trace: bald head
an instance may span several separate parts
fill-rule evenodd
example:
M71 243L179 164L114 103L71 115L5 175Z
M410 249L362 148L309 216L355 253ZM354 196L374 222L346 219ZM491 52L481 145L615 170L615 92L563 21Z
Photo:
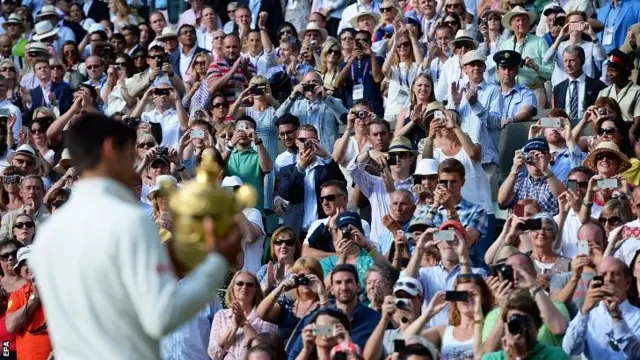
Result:
M318 83L322 81L322 79L320 75L317 72L313 71L308 73L304 76L304 82L313 82Z
M624 296L626 296L628 290L632 280L631 272L628 266L623 262L617 258L611 256L607 256L602 259L598 267L598 274L603 276L605 284L610 284L617 289L624 290Z
M605 234L604 228L600 225L592 222L589 222L584 224L579 228L578 235L579 240L587 241L590 246L596 245L604 250Z

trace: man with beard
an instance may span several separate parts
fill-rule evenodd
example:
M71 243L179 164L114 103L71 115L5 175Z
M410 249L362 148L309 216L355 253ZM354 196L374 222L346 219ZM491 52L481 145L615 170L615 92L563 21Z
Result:
M331 291L335 297L335 303L328 306L342 311L349 317L351 330L350 335L353 342L362 348L364 348L367 341L375 328L381 317L380 313L373 310L362 304L358 299L358 291L360 282L358 277L358 273L355 266L351 264L340 264L335 266L330 275ZM288 360L295 360L302 349L302 341L301 330L310 323L317 311L313 311L301 320L298 332L293 334L293 342L288 354ZM320 303L321 308L327 305Z

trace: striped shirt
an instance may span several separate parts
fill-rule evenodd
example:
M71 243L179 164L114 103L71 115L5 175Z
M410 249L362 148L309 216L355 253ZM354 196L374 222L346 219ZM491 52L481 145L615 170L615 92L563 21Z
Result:
M468 84L468 80L459 80L466 83L462 89L463 96L457 110L459 111L461 120L461 129L470 136L475 143L479 143L482 147L482 164L494 163L498 164L499 159L498 152L498 145L501 128L501 114L502 100L499 87L484 81L477 86L477 102L473 105L469 104L466 95Z
M220 59L211 63L207 71L207 81L203 82L192 98L190 104L186 102L189 107L189 113L193 114L194 111L199 109L208 110L212 107L208 84L212 81L220 79L230 71L233 65L228 63L225 59ZM224 94L228 103L233 103L237 99L237 95L247 87L249 79L246 78L241 68L235 73L220 92ZM248 63L250 73L255 77L256 69L252 64Z

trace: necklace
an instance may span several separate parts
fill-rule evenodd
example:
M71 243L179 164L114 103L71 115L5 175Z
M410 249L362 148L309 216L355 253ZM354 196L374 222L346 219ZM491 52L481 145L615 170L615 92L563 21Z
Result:
M306 315L309 311L317 302L317 300L314 300L306 307L302 313L301 315L299 312L300 308L299 307L299 301L296 301L295 305L293 306L295 307L294 314L300 318L301 318Z

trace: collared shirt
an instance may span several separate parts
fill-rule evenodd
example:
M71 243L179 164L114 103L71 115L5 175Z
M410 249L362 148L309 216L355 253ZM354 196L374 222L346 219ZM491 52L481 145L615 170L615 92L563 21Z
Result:
M614 99L620 106L622 113L623 120L629 122L633 122L633 118L640 117L640 87L631 81L627 85L618 92L615 85L612 85L600 91L598 97L609 97Z
M570 120L574 121L578 121L581 119L584 112L584 104L586 81L586 74L582 72L581 76L576 79L569 78L569 82L567 90L565 97L565 110L568 115L571 116L571 98L573 95L574 83L575 81L577 86L578 104L578 118Z
M523 59L528 57L534 60L539 67L537 71L528 67L520 67L517 78L517 83L530 87L534 85L538 86L551 78L554 66L552 60L544 61L544 57L549 48L545 41L540 37L533 35L527 34L522 44L516 44L515 36L511 37L501 44L501 50L512 50L520 53Z
M605 31L599 32L597 35L600 41L604 46L607 53L616 48L621 48L624 43L628 29L638 22L640 15L640 4L635 1L630 1L624 0L619 2L619 6L615 7L613 1L601 2L603 3L597 11L597 19L605 25ZM612 30L611 43L605 42L605 33L609 27Z
M429 303L435 294L440 291L447 291L455 289L455 283L461 271L461 267L458 263L448 271L440 261L436 266L430 267L420 267L417 279L420 281L424 290L424 301L422 307L422 313L426 311ZM428 323L429 327L448 325L448 319L449 309L447 304L444 309L434 316ZM488 276L485 269L471 267L472 273L481 275L484 277ZM401 273L406 275L406 269Z
M279 154L276 158L274 162L274 169L277 173L284 167L295 163L298 159L298 151L291 151L291 149L287 149Z
M363 349L368 339L380 320L381 316L380 312L378 312L369 308L360 302L359 301L353 313L349 315L351 329L350 334L352 341ZM289 349L288 354L288 360L295 360L301 351L302 349L302 342L301 331L306 325L310 324L317 311L317 310L305 316L301 321L299 328L294 335L295 340ZM333 304L327 307L337 310L336 306Z
M571 151L568 147L563 148L562 150L555 153L551 153L552 157L552 161L550 164L549 168L560 181L565 182L571 169L581 165L586 158L587 154L582 151L579 146L575 145Z
M161 113L156 107L151 111L142 113L141 117L144 121L158 123L161 125L163 135L161 145L170 148L178 149L179 145L179 141L181 136L180 123L176 109L171 108Z
M552 192L546 177L542 177L535 179L527 174L524 176L519 176L514 187L515 190L512 203L510 207L518 201L524 199L536 199L540 206L542 211L554 215L558 213L558 203L556 198Z
M458 82L462 78L467 76L463 75L460 64L460 59L457 55L453 55L442 65L441 70L440 78L437 83L434 93L437 100L441 102L450 98L451 84L454 82Z
M40 82L35 75L34 71L32 69L30 72L24 73L20 81L20 86L28 90L32 90L40 86Z
M387 254L390 250L394 243L395 239L395 235L390 230L385 228L379 238L377 244L377 249L380 254ZM408 229L414 217L412 217L402 225L401 230L406 233L408 232ZM411 255L415 247L415 243L408 243L407 249Z
M563 339L562 348L567 354L575 356L582 355L582 359L607 359L611 360L624 359L637 359L640 352L640 308L633 306L626 299L619 305L622 317L620 321L614 321L602 301L586 315L581 312L570 322ZM618 347L618 351L612 347Z
M521 110L522 106L528 105L537 108L537 101L534 93L528 88L520 84L516 84L508 93L501 92L502 102L502 118L505 119L515 117Z
M391 202L389 193L386 188L384 182L380 177L372 175L366 172L365 168L366 164L362 163L356 163L357 156L349 164L346 169L352 178L355 184L359 186L362 194L368 198L371 204L372 213L371 216L371 240L376 243L383 232L386 228L382 222L382 217L391 212ZM394 189L405 189L410 191L414 180L410 177L402 181L394 181Z
M217 359L240 360L244 359L248 348L247 344L249 339L246 337L242 328L237 329L234 337L234 341L230 348L225 350L218 345L229 330L234 327L234 317L231 309L225 309L217 312L213 319L209 341L208 353L211 359ZM255 307L247 317L247 321L253 328L257 334L267 332L277 332L278 328L277 325L264 321L257 316L256 308Z
M183 50L182 46L180 46L179 53L179 70L182 78L185 79L187 76L188 71L193 59L196 50L196 46L193 47L190 51L185 54Z
M585 51L585 63L583 66L583 73L593 78L597 78L598 64L606 59L606 53L604 48L600 42L596 43L589 41L580 40L579 46ZM552 86L555 86L569 77L564 68L564 62L563 55L565 48L570 45L568 41L563 41L555 52L552 47L551 49L550 47L545 57L551 60L555 57L555 65L551 80Z
M273 49L269 52L261 51L257 56L253 56L248 52L242 53L242 56L246 56L254 67L256 68L256 74L262 76L267 76L269 69L277 65L277 58L275 49Z
M486 228L488 224L487 212L479 205L470 202L463 198L462 198L455 208L459 218L460 223L465 227L472 227L482 234L486 233ZM448 212L443 206L440 206L432 218L434 226L438 227L449 219ZM429 215L426 213L431 209L427 207L423 207L421 213L417 214L416 218Z
M527 355L527 359L532 360L547 360L551 359L556 360L569 360L570 358L560 348L553 346L546 345L540 342L539 341ZM484 360L507 360L511 358L506 354L504 350L499 351L486 354L481 358Z
M203 48L209 51L213 51L213 45L214 35L216 31L216 30L208 32L207 32L206 28L202 27L201 27L197 29L197 46L201 48Z
M351 21L354 17L363 12L381 13L379 3L375 0L369 0L369 4L366 5L361 3L361 0L356 0L356 3L350 5L345 8L342 13L342 18L339 25L337 32L339 33L345 28L352 28Z
M208 110L212 107L211 100L211 95L208 90L208 84L210 81L219 79L228 73L232 68L232 64L230 64L224 59L220 59L211 63L207 71L207 82L203 81L201 85L192 98L190 106L190 112L200 109ZM229 102L235 102L237 95L241 92L243 87L248 83L249 79L246 78L242 70L238 69L238 71L234 74L221 91ZM253 76L256 72L255 67L251 64L249 64L249 70Z
M195 317L161 339L161 354L163 360L180 360L184 359L203 360L210 360L207 350L214 315L223 308L216 301L204 307Z
M465 81L466 85L462 89L462 99L458 108L462 121L460 126L463 131L470 136L472 140L482 146L482 164L494 163L498 165L499 159L498 150L498 146L501 128L501 118L502 98L500 94L500 88L494 84L489 84L483 80L480 84L476 86L477 95L477 99L476 103L472 105L468 102L466 94L468 81Z

